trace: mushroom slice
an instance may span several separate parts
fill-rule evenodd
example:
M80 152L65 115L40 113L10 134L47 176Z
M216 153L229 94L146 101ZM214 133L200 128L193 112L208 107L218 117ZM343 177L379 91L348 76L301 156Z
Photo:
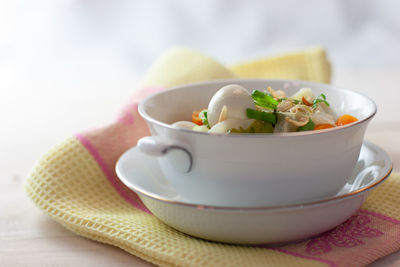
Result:
M223 121L226 120L227 116L227 107L228 106L224 105L223 106L220 113L218 121L218 123Z
M293 106L294 108L294 104L292 100L284 100L280 102L277 107L277 111L280 112L285 112L292 108Z
M309 121L310 120L308 116L303 116L305 117L302 117L298 120L294 120L288 117L285 118L285 119L288 123L292 123L291 124L296 126L299 127L306 125Z
M273 98L278 99L286 98L286 93L284 91L280 90L275 90L270 87L268 87L267 90L271 95Z
M299 105L301 104L293 106L290 110L290 112L298 114L298 113L301 114L312 114L313 112L312 108L305 105Z
M294 114L294 119L286 117L285 120L293 125L300 127L305 125L309 122L310 118L310 116L312 113L312 109L309 107L305 105L296 105L290 109L290 112Z

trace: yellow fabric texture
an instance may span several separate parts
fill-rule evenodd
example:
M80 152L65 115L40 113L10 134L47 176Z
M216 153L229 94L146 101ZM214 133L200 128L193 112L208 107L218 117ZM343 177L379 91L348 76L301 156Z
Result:
M267 265L278 266L319 266L323 263L304 258L295 257L278 251L252 247L228 245L194 238L179 232L162 223L152 215L139 210L127 202L117 193L96 161L81 143L76 138L71 137L56 146L42 157L26 180L25 189L34 203L52 218L71 231L88 238L118 247L145 260L161 266L263 266ZM175 48L166 52L154 65L144 80L144 85L167 87L191 82L240 76L252 77L252 70L257 71L257 77L262 78L277 74L281 78L306 79L322 82L329 82L330 67L322 48L314 49L262 60L240 64L228 69L214 60L190 50ZM391 176L385 184L373 193L364 206L368 208L400 219L400 200L396 196L400 194L399 174ZM289 67L294 63L296 68ZM266 69L256 70L260 67Z
M331 78L331 66L328 60L327 61L325 50L319 46L314 48L303 51L294 52L269 58L246 62L231 67L231 70L239 76L243 78L276 78L300 80L306 80L324 83L329 83Z
M215 60L195 51L185 48L180 48L176 47L168 50L154 63L143 80L143 86L156 86L169 87L181 85L189 83L220 79L235 78L268 78L302 80L306 80L324 83L329 83L331 78L331 66L326 56L325 50L321 47L310 48L306 50L288 53L273 57L244 62L228 67L224 66Z
M185 84L210 80L233 78L238 78L238 76L230 70L215 60L195 51L185 48L174 47L167 50L152 66L142 81L142 86L150 86L171 87Z

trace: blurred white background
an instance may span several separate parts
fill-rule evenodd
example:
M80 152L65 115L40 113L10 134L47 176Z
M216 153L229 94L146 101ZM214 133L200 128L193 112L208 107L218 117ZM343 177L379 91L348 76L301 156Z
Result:
M167 47L173 45L183 45L198 49L226 63L232 63L245 59L317 44L325 45L337 69L400 67L400 18L399 14L400 4L398 0L372 1L343 0L333 1L306 0L302 1L290 0L278 1L248 0L250 1L224 0L183 1L179 0L155 0L141 1L119 0L111 1L105 0L3 1L0 8L0 55L2 70L12 76L22 76L27 79L97 79L103 75L117 79L130 79L134 76L139 78L157 56Z
M379 1L358 1L350 0L326 1L312 0L298 1L294 0L274 1L251 0L247 1L219 0L188 1L178 0L153 0L141 1L119 0L62 0L12 1L0 0L0 82L1 98L0 113L2 129L0 133L1 147L9 151L21 151L36 146L35 152L17 155L31 162L56 142L76 132L101 125L113 119L119 108L140 83L140 78L159 55L167 48L174 45L188 46L214 57L223 63L228 64L315 45L324 45L333 64L334 82L357 90L366 76L378 85L384 85L387 73L400 74L400 1L393 0ZM0 164L11 165L2 160Z
M225 65L316 45L324 46L333 65L333 83L365 93L377 102L378 112L365 136L386 150L396 163L395 170L400 171L398 102L400 98L400 60L400 1L394 0L302 0L241 0L208 0L196 1L174 0L24 0L0 0L0 189L0 252L2 264L10 266L43 266L43 261L56 266L84 265L89 266L130 266L144 262L120 250L81 238L69 232L34 208L22 190L23 179L39 157L56 143L78 132L103 125L113 120L121 107L140 84L140 79L156 58L168 47L178 45L196 49L215 58ZM372 266L400 266L399 252Z

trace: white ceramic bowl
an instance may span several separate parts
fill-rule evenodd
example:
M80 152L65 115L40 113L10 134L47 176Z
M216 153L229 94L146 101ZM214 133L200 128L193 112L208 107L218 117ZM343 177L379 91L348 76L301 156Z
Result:
M139 112L149 126L152 136L142 138L138 143L138 147L147 154L157 156L161 169L171 185L183 196L189 196L199 204L229 206L259 206L288 204L319 199L334 195L342 188L350 176L357 161L367 125L376 113L376 104L367 97L352 91L325 84L298 81L278 80L246 80L240 79L208 82L182 86L152 95L140 103ZM255 89L264 90L269 86L276 90L285 90L289 95L304 87L310 87L316 95L325 94L329 103L337 115L350 114L358 118L358 122L349 125L318 131L275 134L242 134L218 135L173 128L170 124L180 120L191 120L192 111L206 108L210 99L217 90L228 84L239 84L251 91Z
M332 228L343 222L356 212L368 195L369 190L377 186L388 177L392 169L392 163L387 154L380 148L368 142L364 142L356 167L353 174L338 194L332 197L312 202L287 205L256 207L229 207L198 205L189 197L185 197L176 192L162 173L155 158L144 154L135 147L130 149L123 154L117 162L116 169L118 176L125 185L136 192L149 210L162 221L178 230L191 235L214 241L245 244L275 243L284 242L307 238L319 234Z

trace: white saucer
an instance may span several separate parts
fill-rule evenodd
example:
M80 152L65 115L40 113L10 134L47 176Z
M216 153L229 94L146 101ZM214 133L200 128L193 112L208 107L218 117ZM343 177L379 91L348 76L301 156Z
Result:
M333 228L346 220L360 207L366 198L369 191L377 186L388 177L392 170L392 163L385 151L370 142L364 141L358 161L352 177L340 192L335 196L325 199L311 202L277 206L255 207L234 207L197 205L188 199L182 199L167 182L162 173L155 158L144 154L134 147L125 152L117 162L116 171L118 176L124 184L137 193L147 208L162 221L174 228L190 235L210 240L230 243L245 244L278 243L302 239L313 236Z

